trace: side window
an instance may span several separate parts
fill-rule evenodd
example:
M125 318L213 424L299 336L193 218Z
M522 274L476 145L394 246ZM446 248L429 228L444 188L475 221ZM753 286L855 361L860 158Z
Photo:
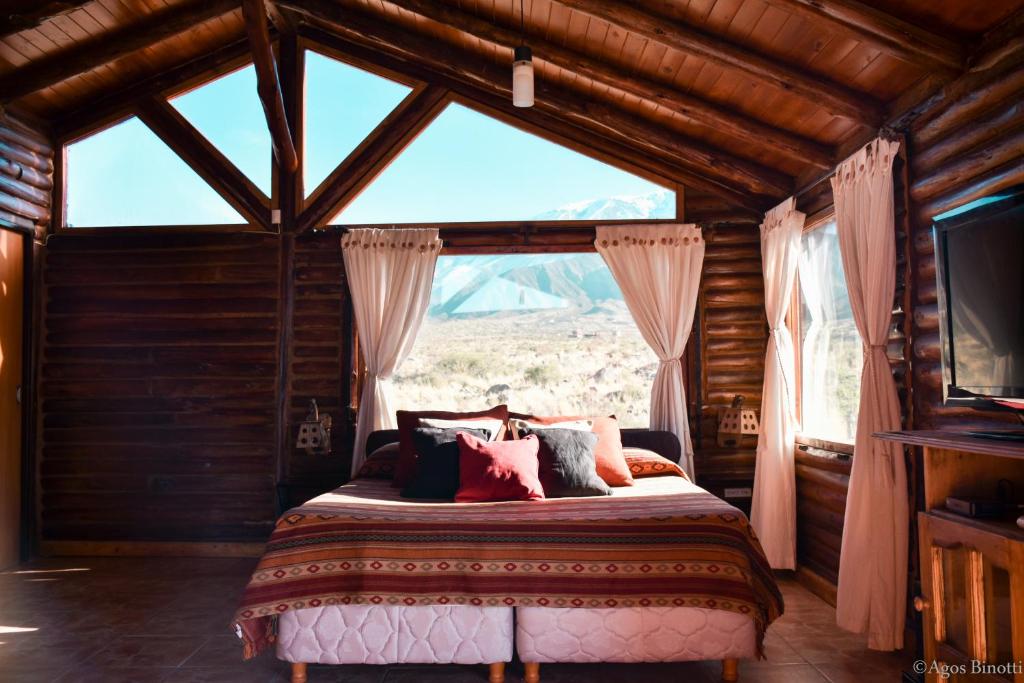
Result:
M792 315L795 319L793 329L797 342L797 358L799 382L800 433L805 437L852 445L855 439L859 399L859 388L862 363L862 344L855 325L846 286L835 220L830 219L806 230L802 237L798 279Z

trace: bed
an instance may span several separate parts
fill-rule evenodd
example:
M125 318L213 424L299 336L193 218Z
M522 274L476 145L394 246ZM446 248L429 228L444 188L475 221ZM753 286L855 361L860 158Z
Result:
M248 586L234 621L248 657L275 645L279 657L293 663L293 681L304 681L308 663L401 663L420 662L489 664L491 681L499 683L514 644L531 683L539 680L539 664L556 661L675 661L687 659L722 659L724 679L735 679L737 659L761 655L764 630L782 611L782 599L754 533L741 512L680 476L671 476L676 465L652 453L631 449L635 486L616 488L612 497L467 504L403 500L386 478L387 461L375 463L363 476L282 515ZM624 445L659 446L659 433L624 434Z

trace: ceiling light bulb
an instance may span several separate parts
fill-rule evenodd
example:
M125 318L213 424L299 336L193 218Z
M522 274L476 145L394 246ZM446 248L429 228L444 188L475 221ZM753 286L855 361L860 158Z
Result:
M515 47L513 67L513 106L524 108L534 106L534 77L531 48L525 46Z

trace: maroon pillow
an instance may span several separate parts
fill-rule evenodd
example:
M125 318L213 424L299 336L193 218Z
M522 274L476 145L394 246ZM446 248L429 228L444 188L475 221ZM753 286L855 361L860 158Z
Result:
M401 488L409 484L415 475L417 456L413 439L413 431L420 426L418 421L422 418L432 418L454 420L497 419L507 424L508 416L508 410L506 405L499 405L485 411L471 412L426 411L396 411L396 418L399 435L400 451L393 480L392 486ZM504 438L505 430L503 425L501 432L493 438L500 440Z
M545 498L539 476L539 440L533 435L517 440L486 442L464 432L455 435L459 448L460 486L455 497L456 502L476 502L522 500L535 500Z

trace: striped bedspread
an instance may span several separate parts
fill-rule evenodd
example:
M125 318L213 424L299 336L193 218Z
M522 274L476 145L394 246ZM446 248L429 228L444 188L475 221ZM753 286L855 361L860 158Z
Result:
M640 478L633 487L616 488L613 496L491 503L414 502L400 498L387 480L359 479L287 512L279 519L235 616L236 630L244 642L245 657L254 656L274 641L276 615L288 610L339 604L425 605L430 604L571 607L686 606L726 610L752 616L757 627L759 647L767 625L782 613L783 601L761 547L743 513L679 476Z

